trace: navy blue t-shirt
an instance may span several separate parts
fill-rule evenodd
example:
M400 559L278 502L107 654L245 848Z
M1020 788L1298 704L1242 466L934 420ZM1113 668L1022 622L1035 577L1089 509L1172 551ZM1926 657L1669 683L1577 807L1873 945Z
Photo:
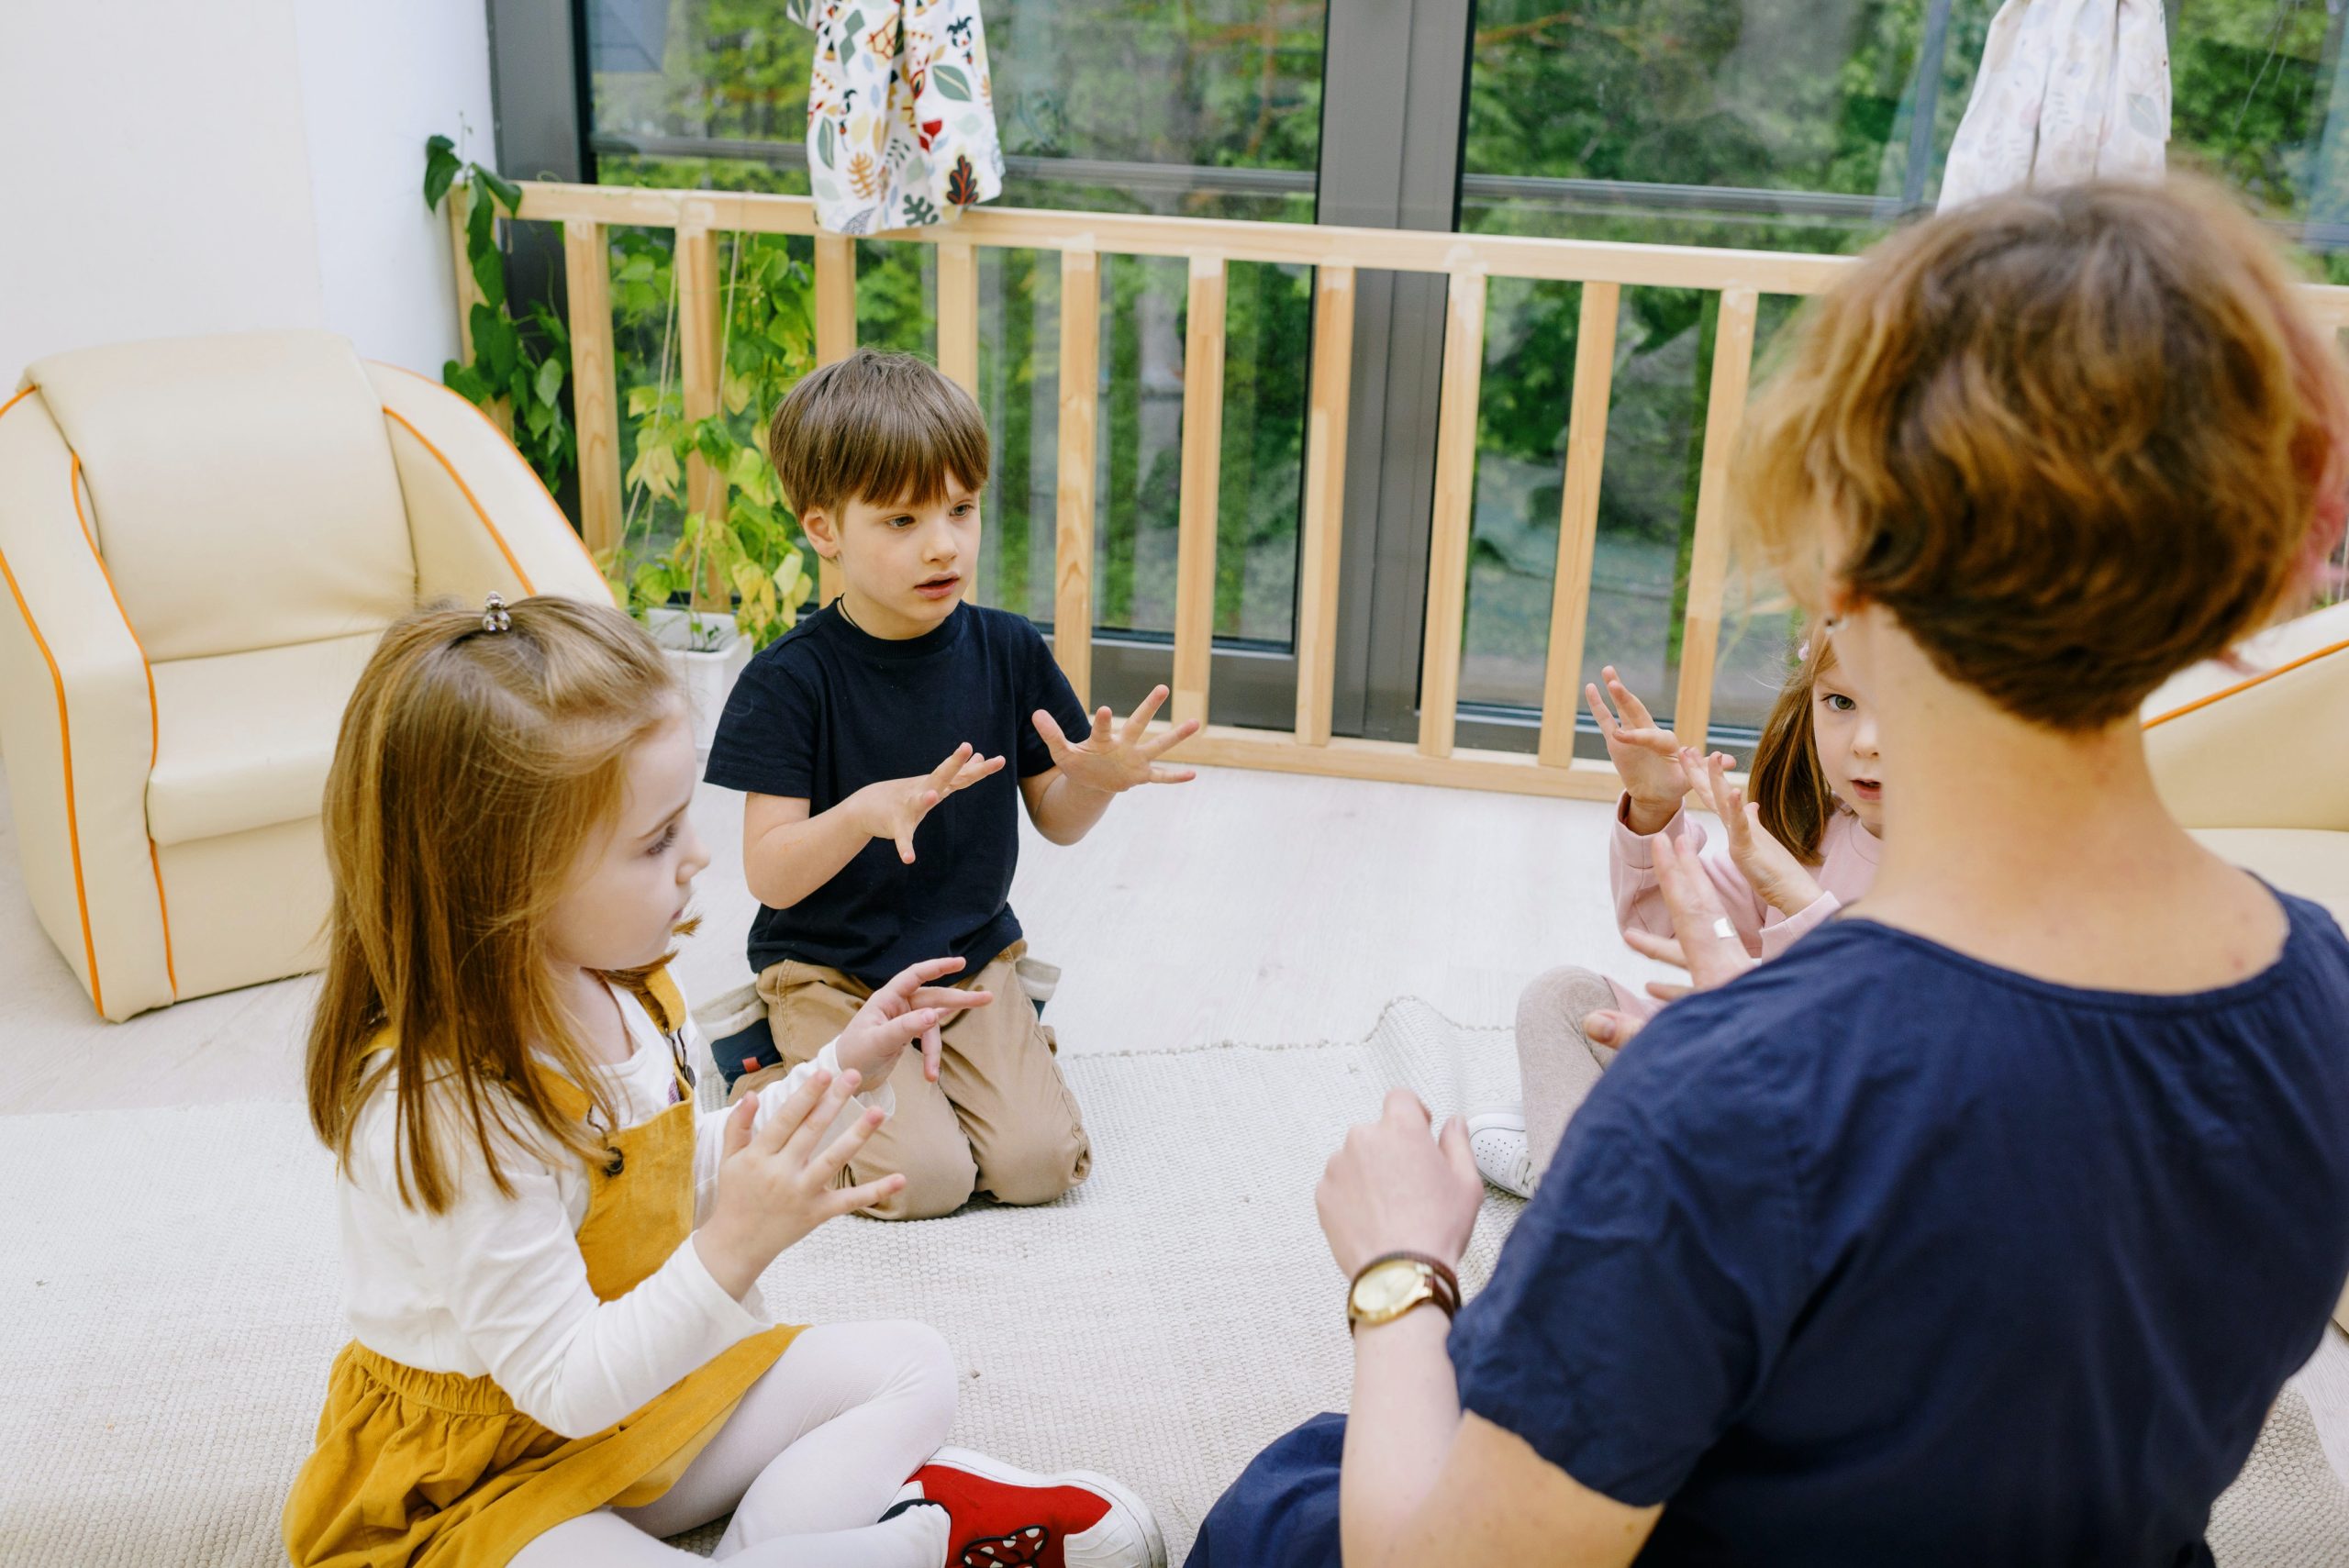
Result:
M832 879L785 910L763 906L752 921L747 956L755 972L788 958L834 968L875 986L917 960L960 955L974 972L1022 936L1008 900L1018 857L1019 780L1053 766L1030 715L1045 709L1074 740L1089 732L1090 720L1034 625L1017 614L961 604L934 629L910 640L875 639L849 623L835 603L812 614L751 661L734 686L718 728L706 775L709 782L740 791L809 800L810 816L821 814L870 783L928 774L966 740L979 755L1008 757L1006 769L942 799L914 834L915 864L903 864L892 841L874 839Z
M2095 992L2033 981L1865 918L1836 921L1731 985L1674 1004L1622 1055L1579 1110L1486 1291L1464 1310L1450 1340L1464 1407L1513 1432L1582 1483L1631 1506L1666 1503L1642 1563L2207 1563L2207 1508L2240 1470L2279 1385L2315 1349L2349 1267L2349 941L2316 906L2286 898L2291 934L2275 965L2231 987L2178 997Z

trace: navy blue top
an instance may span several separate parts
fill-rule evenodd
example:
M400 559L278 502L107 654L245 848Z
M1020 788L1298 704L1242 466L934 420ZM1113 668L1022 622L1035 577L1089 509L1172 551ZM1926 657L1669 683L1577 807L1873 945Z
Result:
M752 921L747 956L755 972L788 958L831 967L875 986L917 960L961 955L974 972L1022 936L1008 900L1018 856L1019 779L1048 771L1053 763L1030 716L1044 708L1074 740L1088 734L1090 720L1034 625L1019 615L963 604L929 633L903 641L874 638L847 622L836 602L809 616L751 661L736 684L719 722L706 774L709 782L740 791L805 799L818 816L872 782L929 774L965 740L981 755L1008 757L1006 769L941 801L916 829L914 865L903 864L892 841L873 839L829 881L785 910L763 906Z
M1861 917L1836 921L1731 985L1674 1004L1625 1051L1579 1110L1486 1289L1462 1314L1450 1340L1464 1407L1513 1432L1582 1483L1631 1506L1666 1503L1642 1563L2207 1563L2207 1510L2244 1461L2277 1389L2316 1348L2349 1263L2349 942L2317 906L2285 897L2291 931L2278 962L2241 984L2186 996L2095 992L2035 981Z

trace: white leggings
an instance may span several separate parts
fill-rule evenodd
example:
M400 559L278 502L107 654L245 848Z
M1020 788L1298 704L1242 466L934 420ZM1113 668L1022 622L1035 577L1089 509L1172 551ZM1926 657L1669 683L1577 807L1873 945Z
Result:
M944 1340L925 1324L874 1321L807 1328L746 1395L724 1427L662 1497L639 1508L598 1510L559 1525L533 1540L512 1559L512 1568L672 1568L703 1560L662 1540L733 1511L733 1519L712 1555L748 1568L941 1568L946 1554L949 1518L941 1508L914 1507L885 1524L875 1523L901 1485L944 1441L955 1412L958 1375Z

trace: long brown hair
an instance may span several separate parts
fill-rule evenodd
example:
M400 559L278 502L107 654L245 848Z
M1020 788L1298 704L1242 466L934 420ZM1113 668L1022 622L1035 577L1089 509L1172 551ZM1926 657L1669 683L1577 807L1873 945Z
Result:
M2064 732L2125 721L2162 680L2297 606L2343 530L2349 403L2331 334L2314 326L2276 245L2235 198L2203 181L2173 180L2165 186L2106 183L2007 194L1927 220L1882 242L1811 304L1745 420L1734 495L1742 536L1807 608L1819 609L1838 581L1857 603L1884 606L1940 670L2026 721Z
M1813 718L1816 682L1835 664L1832 644L1823 626L1814 628L1796 651L1793 672L1777 696L1757 740L1751 765L1747 795L1758 806L1761 825L1806 864L1820 864L1820 842L1837 807L1818 755Z
M675 680L650 638L614 608L542 595L507 606L508 629L485 630L482 610L439 607L417 612L389 627L362 675L342 720L323 806L332 885L327 970L306 1052L307 1107L314 1130L347 1163L353 1129L368 1095L395 1074L398 1195L404 1203L438 1214L456 1196L448 1136L463 1136L479 1147L500 1194L512 1194L498 1156L501 1144L600 1153L587 1129L558 1111L531 1057L543 1052L562 1075L586 1091L607 1127L613 1109L566 1022L555 993L544 933L580 853L613 821L622 795L628 751L676 711Z

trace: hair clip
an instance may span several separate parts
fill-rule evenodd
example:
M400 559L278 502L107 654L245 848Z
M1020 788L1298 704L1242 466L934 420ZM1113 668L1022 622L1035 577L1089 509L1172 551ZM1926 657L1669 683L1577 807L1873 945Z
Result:
M505 632L510 629L510 617L501 594L494 591L487 595L482 620L482 629L488 632Z

